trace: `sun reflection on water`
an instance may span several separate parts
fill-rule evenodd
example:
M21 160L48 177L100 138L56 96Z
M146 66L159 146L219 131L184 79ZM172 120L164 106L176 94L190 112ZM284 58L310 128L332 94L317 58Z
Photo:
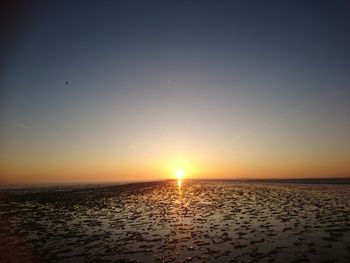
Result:
M179 192L181 190L182 186L182 179L178 179L178 183L177 181Z
M177 178L177 182L179 191L181 191L182 185L182 180L184 177L185 172L184 171L182 168L178 168L175 173L175 174Z

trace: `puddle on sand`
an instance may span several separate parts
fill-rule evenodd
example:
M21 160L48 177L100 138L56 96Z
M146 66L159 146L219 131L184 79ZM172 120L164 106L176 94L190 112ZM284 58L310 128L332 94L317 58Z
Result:
M350 262L350 185L283 185L279 184L239 183L187 181L180 186L176 180L168 182L148 183L132 185L59 191L14 192L9 190L0 190L0 262L27 262L53 261L76 262L96 261L103 262L271 262Z

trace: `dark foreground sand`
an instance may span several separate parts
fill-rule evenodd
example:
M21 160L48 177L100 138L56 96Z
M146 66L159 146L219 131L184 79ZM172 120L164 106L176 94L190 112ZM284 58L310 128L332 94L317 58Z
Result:
M180 190L175 181L93 188L70 189L57 191L50 189L37 191L31 190L0 190L0 262L195 262L350 262L350 185L279 184L184 181Z

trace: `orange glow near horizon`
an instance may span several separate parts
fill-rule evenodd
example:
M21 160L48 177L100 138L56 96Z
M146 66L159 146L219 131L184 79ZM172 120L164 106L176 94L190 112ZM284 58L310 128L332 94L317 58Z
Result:
M5 183L50 183L103 182L145 180L180 179L188 178L195 179L242 179L273 178L308 178L331 177L346 177L350 170L346 158L338 160L332 159L323 159L315 155L308 159L303 155L304 160L297 159L289 160L282 158L258 158L258 153L247 156L242 153L229 159L221 158L219 154L213 154L209 150L197 151L191 149L200 147L189 146L179 152L174 145L161 152L158 148L154 150L156 154L147 159L142 155L132 155L123 157L123 162L118 162L120 157L112 152L108 155L98 156L93 152L88 157L76 152L76 156L62 156L57 153L57 158L46 158L46 155L36 159L34 154L29 158L23 158L23 162L17 162L13 159L0 163L0 184ZM205 157L202 152L208 153Z
M285 166L272 161L266 161L265 165L255 163L255 167L248 167L250 162L236 162L232 164L223 161L217 162L206 160L188 159L184 160L170 157L152 161L151 164L134 161L134 165L130 162L126 162L121 165L112 164L106 165L101 159L99 163L95 162L91 162L84 164L78 163L67 166L62 162L51 166L27 165L23 163L12 168L7 165L3 165L0 169L0 183L36 183L103 182L142 180L178 179L190 178L194 179L209 178L214 179L218 178L233 179L280 178L308 178L331 177L345 177L350 172L345 163L332 170L335 165L324 162L320 165L313 165L305 163L304 167L300 167L286 163Z

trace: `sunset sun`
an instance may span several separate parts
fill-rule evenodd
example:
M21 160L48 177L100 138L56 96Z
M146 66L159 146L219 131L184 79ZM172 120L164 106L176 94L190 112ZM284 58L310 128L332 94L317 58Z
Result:
M184 175L185 174L183 169L180 168L176 170L176 175L177 179L183 179Z

